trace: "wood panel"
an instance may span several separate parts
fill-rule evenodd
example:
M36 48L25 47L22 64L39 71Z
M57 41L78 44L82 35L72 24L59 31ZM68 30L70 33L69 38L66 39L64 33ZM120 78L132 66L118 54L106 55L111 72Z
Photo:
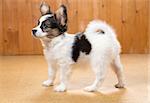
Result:
M86 27L90 20L91 21L93 17L93 7L92 9L93 5L92 7L93 3L92 0L86 0L86 3L85 0L78 0L78 5L77 6L78 12L77 10L78 16L78 22L77 20L78 24L77 27L78 25L78 31L84 31Z
M144 52L143 51L147 53L148 52L148 48L147 50L149 44L148 43L148 38L149 40L148 36L149 37L147 33L148 31L149 14L147 13L149 13L148 10L148 0L141 0L143 1L139 0L136 0L136 12L135 10L136 14L136 25L135 23L136 32L138 36L136 39L134 37L134 44L133 42L134 48L133 48L135 53L137 51L140 53ZM139 43L140 40L145 40L143 41ZM143 16L145 17L143 20ZM137 44L138 42L138 46Z
M3 5L2 3L3 7L3 14L2 19L3 17L2 21L3 19L3 41L4 41L3 45L4 47L3 46L4 55L10 54L9 55L19 54L19 33L18 26L19 28L18 22L19 22L17 6L18 4L17 0L3 0Z
M68 23L69 26L68 31L70 33L76 33L78 30L78 21L77 23L78 19L78 8L77 10L78 5L77 7L78 1L76 0L70 0L67 2L68 14L68 18L69 16Z
M135 10L136 12L135 5L135 0L122 0L122 18L123 22L122 29L122 37L123 35L122 39L123 43L122 42L123 46L122 44L123 48L123 52L125 52L125 53L129 51L129 52L133 52L133 43L134 39L133 41L135 35L137 35L136 32L135 23L136 23L135 19L136 21Z
M123 44L122 39L122 34L121 36L122 32L122 20L123 22L122 17L122 4L121 0L114 0L116 1L110 0L110 7L109 11L110 9L110 14L108 16L110 17L110 21L109 22L115 30L117 34L117 36L121 44Z
M148 44L148 49L149 47L148 52L150 55L150 0L148 0L148 6L149 10L148 8L149 17L148 15L149 20L148 27L148 37L149 35Z
M35 52L33 50L33 44L34 46L33 42L33 39L31 37L31 33L32 27L31 22L32 24L32 17L31 6L31 2L28 0L29 1L25 0L18 0L18 18L21 19L19 23L18 21L19 29L19 53L22 54L28 54L32 53L31 51ZM29 12L24 12L24 9L27 11Z
M118 38L122 46L123 53L146 53L150 52L149 47L149 38L150 30L148 29L149 25L149 17L150 19L149 11L150 7L149 6L149 0L43 0L45 1L49 4L51 5L51 10L54 12L60 6L58 5L64 4L67 6L68 10L68 32L70 33L74 33L79 32L85 30L86 27L89 22L93 19L100 19L106 21L114 28L115 28ZM0 0L0 55L11 55L34 54L42 54L42 48L39 40L35 39L31 36L31 29L37 24L37 20L38 20L40 16L39 7L41 0Z
M3 54L3 34L2 23L3 25L2 20L2 4L3 4L2 0L0 0L0 54Z
M123 52L126 53L148 53L148 44L147 46L148 40L148 36L147 32L148 26L148 5L147 0L122 0L122 18L123 22L122 29L122 42Z

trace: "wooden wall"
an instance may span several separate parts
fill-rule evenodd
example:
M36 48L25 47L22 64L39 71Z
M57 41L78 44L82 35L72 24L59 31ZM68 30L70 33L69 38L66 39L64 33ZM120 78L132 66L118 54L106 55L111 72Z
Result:
M148 52L150 55L150 4L150 0L149 0L148 5L149 3L148 7L149 5L149 10L148 8L149 12L149 19L148 32L148 38L149 36L148 42L149 40L148 47L149 48Z
M122 46L123 53L148 53L149 49L149 44L148 40L149 38L150 30L148 30L150 17L149 12L150 11L149 6L150 1L148 0L44 0L47 2L51 5L51 10L56 10L59 5L63 3L67 6L68 10L69 24L69 28L68 32L73 33L84 30L88 22L93 19L99 19L107 21L110 24L115 28L118 36L118 38ZM34 27L40 15L39 8L40 2L43 0L0 0L0 55L11 55L34 54L41 54L42 52L42 48L40 43L39 40L34 39L31 35L31 31L32 27Z

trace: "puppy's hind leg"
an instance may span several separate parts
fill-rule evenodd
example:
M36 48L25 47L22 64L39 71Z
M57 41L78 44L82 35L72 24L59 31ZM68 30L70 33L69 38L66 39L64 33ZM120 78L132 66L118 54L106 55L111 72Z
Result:
M107 66L105 64L101 63L93 63L92 66L92 68L95 74L95 80L92 85L85 87L84 90L89 92L93 92L97 90L99 86L103 83L106 72Z
M112 64L113 68L114 71L117 76L118 82L115 86L117 88L124 88L124 84L125 86L124 82L123 69L123 67L120 60L120 55L118 55L114 60Z

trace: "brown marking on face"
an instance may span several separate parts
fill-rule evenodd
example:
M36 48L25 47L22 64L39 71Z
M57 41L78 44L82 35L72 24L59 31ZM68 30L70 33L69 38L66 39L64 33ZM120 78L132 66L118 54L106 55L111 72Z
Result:
M55 29L51 29L48 33L47 37L52 39L53 38L59 36L60 33L58 29L57 28Z
M104 33L104 31L100 29L98 29L94 32L101 33L105 34Z

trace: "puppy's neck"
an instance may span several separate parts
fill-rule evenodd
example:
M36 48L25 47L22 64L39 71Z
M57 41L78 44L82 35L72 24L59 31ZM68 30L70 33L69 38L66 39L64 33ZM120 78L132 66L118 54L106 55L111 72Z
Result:
M62 35L59 36L52 39L41 39L41 44L42 42L43 49L48 50L52 49L54 47L61 42L64 36Z
M47 49L51 47L50 46L52 40L48 39L40 39L42 44L43 49Z

